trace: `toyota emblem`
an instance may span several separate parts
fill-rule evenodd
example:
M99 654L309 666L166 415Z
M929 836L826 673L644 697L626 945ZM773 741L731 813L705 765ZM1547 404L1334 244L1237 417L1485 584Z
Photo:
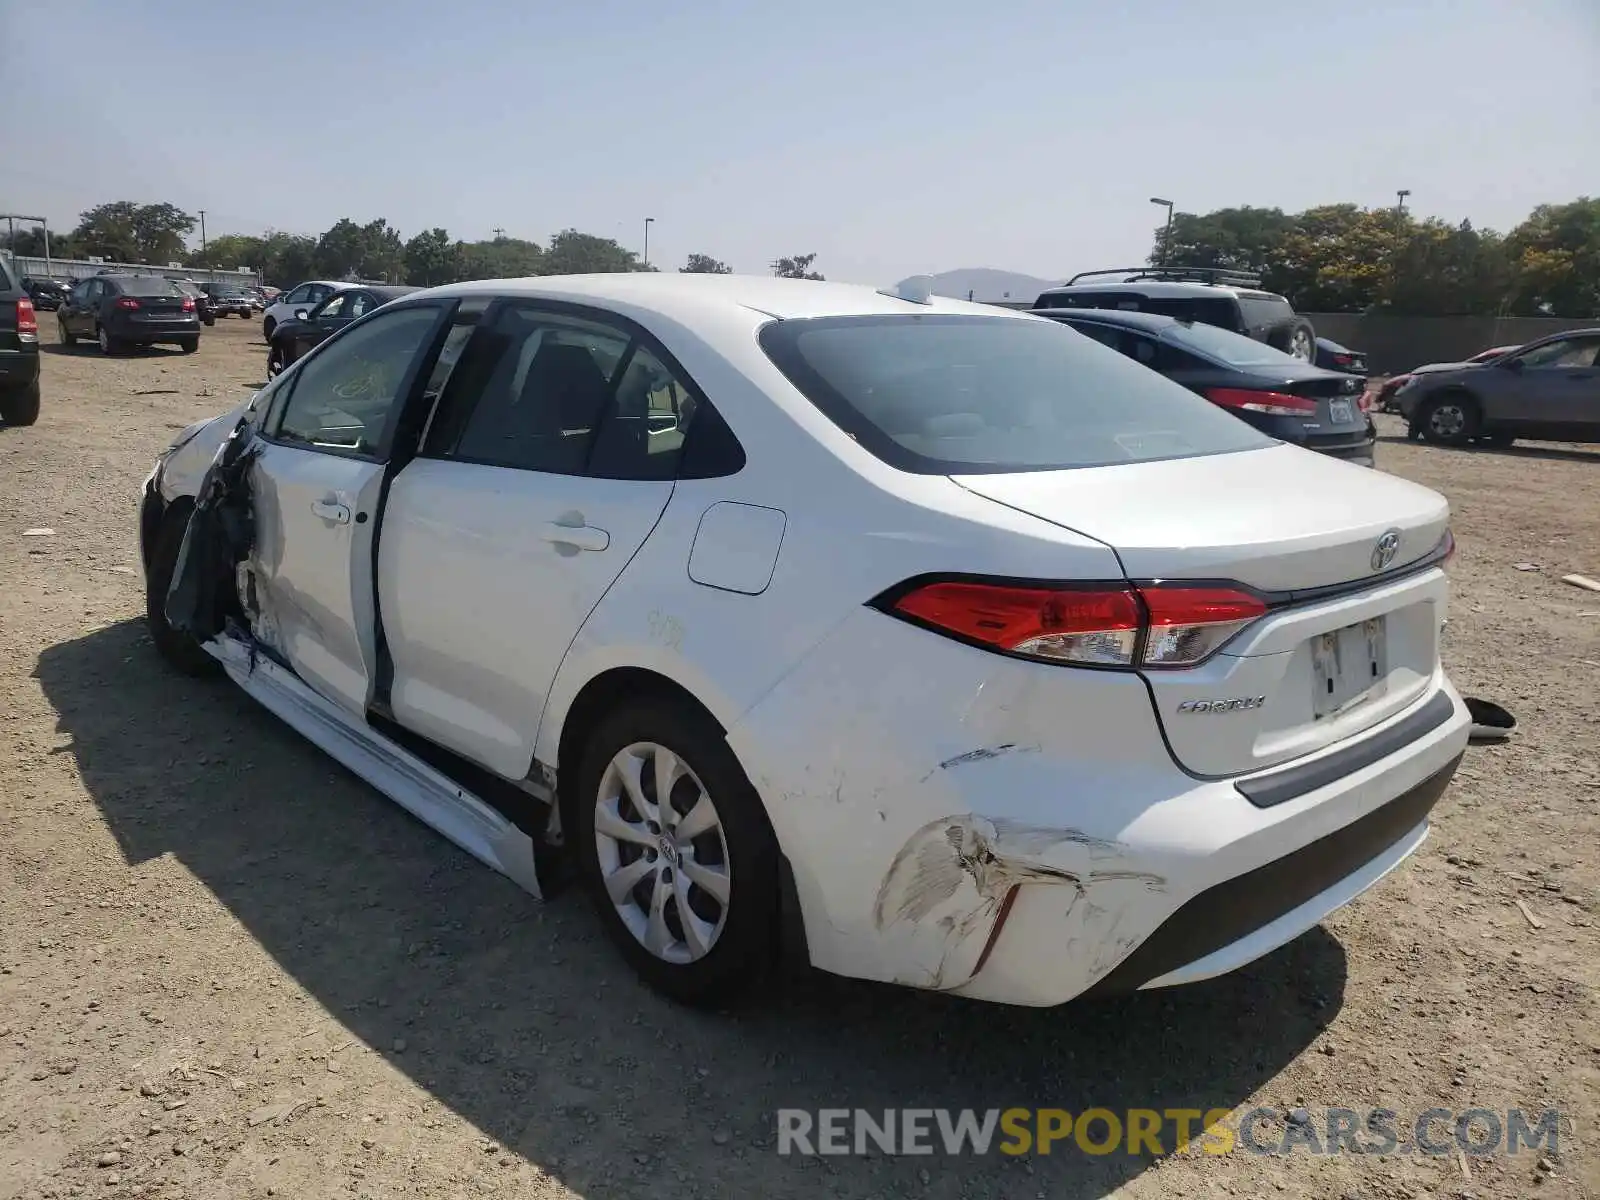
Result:
M1370 560L1371 569L1375 572L1382 571L1391 565L1397 555L1401 538L1400 531L1392 528L1379 537L1374 545Z

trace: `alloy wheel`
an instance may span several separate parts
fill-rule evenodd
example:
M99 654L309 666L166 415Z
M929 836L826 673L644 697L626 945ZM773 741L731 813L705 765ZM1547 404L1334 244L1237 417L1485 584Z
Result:
M726 835L715 803L698 777L674 751L648 740L626 746L614 756L602 775L594 808L596 852L605 890L625 927L652 956L668 963L687 964L709 955L726 926L731 893L731 878Z
M1435 406L1428 418L1430 430L1440 438L1451 438L1459 436L1464 430L1466 425L1466 415L1460 404L1454 403L1443 403Z
M1314 343L1311 334L1303 329L1298 329L1292 336L1289 353L1293 357L1302 361L1311 362L1314 357Z

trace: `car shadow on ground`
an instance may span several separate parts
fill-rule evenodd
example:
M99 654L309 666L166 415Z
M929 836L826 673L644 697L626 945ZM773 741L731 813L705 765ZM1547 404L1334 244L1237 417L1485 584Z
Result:
M106 357L91 337L70 346L60 342L41 343L39 349L42 354L48 354L77 357ZM176 346L156 345L147 347L142 346L129 350L122 350L112 356L118 358L182 356L182 349Z
M1415 441L1403 433L1378 435L1377 441L1400 444L1411 443L1446 453L1491 454L1515 458L1554 460L1577 462L1600 462L1600 444L1591 450L1560 444L1518 442L1508 446L1498 446L1485 442L1462 446Z
M863 1108L1234 1108L1269 1081L1325 1028L1341 1004L1347 968L1341 945L1320 928L1244 971L1204 985L1046 1010L1009 1009L811 974L776 986L764 1005L736 1013L700 1013L673 1006L641 987L606 943L598 922L574 894L540 904L454 848L335 764L227 683L184 680L163 667L139 622L130 620L43 650L36 673L74 752L83 780L130 864L170 853L200 880L290 976L352 1032L479 1130L595 1200L667 1195L1001 1195L1102 1196L1154 1164L1152 1155L1062 1153L1023 1161L1009 1156L776 1158L776 1109Z

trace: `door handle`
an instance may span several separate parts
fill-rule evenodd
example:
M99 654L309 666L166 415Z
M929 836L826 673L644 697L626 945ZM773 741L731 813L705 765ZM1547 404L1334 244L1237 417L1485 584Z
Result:
M609 534L602 529L584 525L568 525L557 522L547 522L539 529L539 537L558 546L570 546L578 550L597 552L607 550L609 543Z
M348 506L334 501L322 500L311 503L311 511L318 517L339 525L349 524L351 520L351 512Z

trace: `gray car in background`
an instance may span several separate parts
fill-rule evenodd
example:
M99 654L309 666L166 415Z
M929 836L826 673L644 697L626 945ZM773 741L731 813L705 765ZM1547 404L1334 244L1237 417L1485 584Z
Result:
M1578 442L1600 442L1600 327L1563 332L1535 341L1483 365L1414 374L1395 399L1407 423L1410 438L1460 446L1476 440L1505 445L1519 437Z

